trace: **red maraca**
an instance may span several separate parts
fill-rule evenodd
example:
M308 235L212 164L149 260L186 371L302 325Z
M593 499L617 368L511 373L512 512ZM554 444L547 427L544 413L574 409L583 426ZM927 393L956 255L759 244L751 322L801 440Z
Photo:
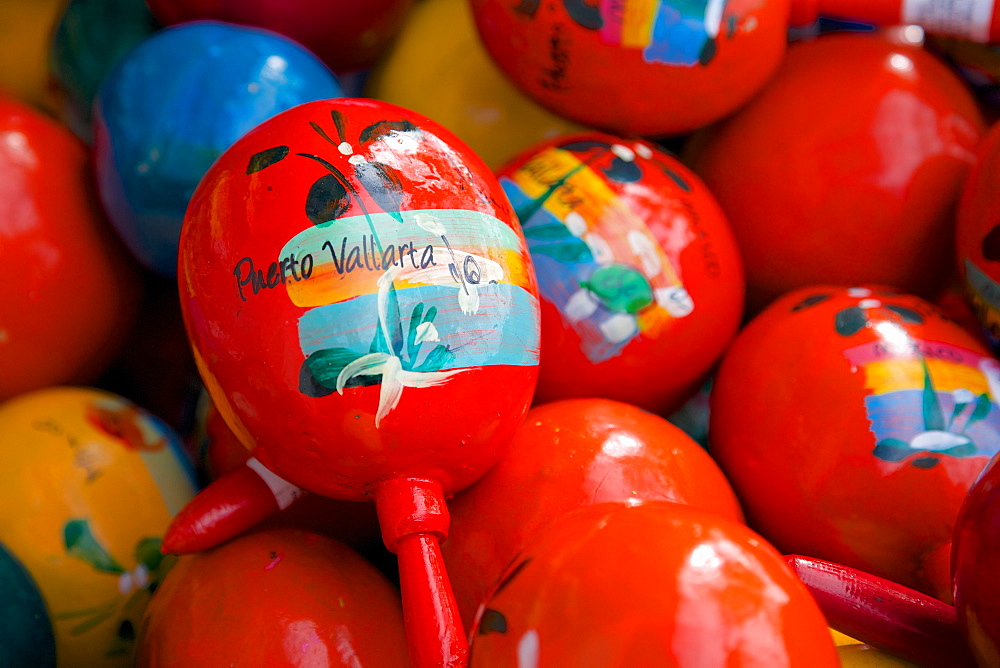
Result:
M756 98L735 115L697 135L689 144L686 159L717 197L730 222L745 263L749 310L756 312L788 290L811 284L883 283L930 299L954 273L952 247L954 231L955 203L985 127L973 97L957 74L919 46L895 41L884 35L841 33L795 43L773 80Z
M788 24L813 22L820 13L868 20L921 23L932 30L987 39L1000 36L1000 23L991 2L977 2L958 9L953 4L898 0L859 2L848 0L705 0L698 2L623 2L472 0L472 6L483 43L503 71L525 93L555 113L583 124L619 133L655 136L685 133L730 115L754 96L773 75L784 53Z
M481 480L451 500L452 531L443 548L463 622L471 621L476 609L510 563L539 530L566 513L583 505L607 502L638 503L647 500L673 501L715 513L735 523L744 521L736 496L718 466L700 445L667 420L632 405L605 399L567 399L533 407L502 458Z
M782 551L812 556L856 568L946 600L950 598L949 560L954 524L969 487L1000 447L1000 363L964 328L943 318L929 303L915 297L888 290L818 286L796 290L779 299L745 327L724 358L713 384L710 435L712 451L736 490L750 523Z
M676 158L648 142L593 132L565 136L530 147L497 174L520 219L537 274L542 310L542 354L536 402L573 397L604 397L627 402L664 415L678 409L700 386L737 331L742 314L744 291L743 269L735 239L720 206L703 182Z
M375 500L386 545L398 555L412 657L416 665L461 663L467 651L440 556L439 542L449 531L444 497L472 483L494 463L528 409L537 375L539 324L537 294L526 248L507 198L486 166L444 128L405 109L371 100L341 99L304 104L272 118L243 137L213 165L193 197L182 234L179 279L184 315L202 377L222 415L259 461L282 478L309 491L346 500Z
M1000 123L996 123L990 130L980 146L977 162L969 172L959 202L956 223L956 241L959 269L963 277L967 295L979 322L995 353L1000 352L1000 198L996 197L1000 189Z

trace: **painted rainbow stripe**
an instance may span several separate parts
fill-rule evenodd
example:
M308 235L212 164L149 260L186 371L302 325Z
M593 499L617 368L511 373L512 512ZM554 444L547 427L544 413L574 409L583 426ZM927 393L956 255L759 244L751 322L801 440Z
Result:
M338 219L323 225L309 228L295 235L281 250L279 258L312 256L313 270L308 280L286 282L289 298L299 307L322 306L377 292L377 279L392 265L401 267L394 283L397 289L421 285L457 285L449 265L465 266L470 256L485 280L527 287L530 282L530 268L526 259L526 250L518 234L499 219L476 211L436 209L402 211L402 224L390 214L380 212Z

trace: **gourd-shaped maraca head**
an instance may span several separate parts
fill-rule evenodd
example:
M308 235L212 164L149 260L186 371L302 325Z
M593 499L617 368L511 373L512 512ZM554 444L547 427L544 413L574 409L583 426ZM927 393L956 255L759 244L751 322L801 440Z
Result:
M566 136L532 146L499 172L500 180L522 224L537 275L542 307L542 358L536 402L572 397L605 397L631 403L667 415L695 393L736 332L742 315L744 291L743 269L736 243L723 211L702 181L675 158L648 142L591 132Z
M785 553L798 553L844 564L945 599L949 598L949 548L958 511L970 486L1000 445L1000 364L977 339L919 298L873 287L847 288L816 286L791 292L776 301L741 332L723 360L713 386L710 437L712 451L735 487L750 523Z
M626 6L611 2L591 3L574 0L554 2L495 0L474 0L471 5L484 45L498 65L517 86L542 105L560 115L583 124L615 132L648 135L680 134L713 122L734 111L760 89L777 67L785 48L789 6L788 0L759 1L630 3Z
M537 291L525 244L506 196L486 166L446 129L403 108L372 100L340 99L307 103L276 116L238 140L210 169L194 194L182 231L179 282L183 310L200 371L220 412L262 463L292 483L322 494L350 499L366 498L366 487L382 479L414 476L439 481L446 493L470 484L494 462L530 404L537 374L539 329Z
M960 272L964 278L965 290L977 318L994 352L1000 352L1000 198L996 197L1000 189L1000 124L995 124L981 143L976 164L969 170L959 202L956 219L956 242Z

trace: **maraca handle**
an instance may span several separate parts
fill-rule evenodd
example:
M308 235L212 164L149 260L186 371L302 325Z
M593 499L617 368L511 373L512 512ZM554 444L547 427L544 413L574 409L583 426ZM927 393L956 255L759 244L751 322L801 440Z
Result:
M401 478L384 481L376 487L375 500L384 542L387 548L397 555L407 640L412 665L416 668L444 666L457 668L468 665L468 642L463 629L455 599L441 553L440 542L447 536L450 520L440 483L423 479Z
M786 555L785 560L811 592L831 627L847 635L904 659L933 668L938 666L954 668L976 665L962 634L954 607L931 597L888 580L838 564L797 555Z
M204 551L231 539L262 522L291 504L302 494L302 490L282 479L251 457L245 465L220 477L200 492L174 517L163 538L161 549L164 554L183 554Z

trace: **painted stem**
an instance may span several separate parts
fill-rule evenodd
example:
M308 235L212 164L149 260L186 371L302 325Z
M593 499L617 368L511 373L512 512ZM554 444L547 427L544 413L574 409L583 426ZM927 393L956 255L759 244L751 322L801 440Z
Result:
M860 641L910 661L932 668L940 666L954 668L976 665L962 634L954 607L931 597L888 580L838 564L796 555L786 555L785 560L811 592L832 628Z
M379 482L375 490L375 500L384 542L388 549L397 555L400 572L400 582L408 646L412 665L416 668L443 666L458 668L468 665L468 644L440 550L440 542L447 537L450 520L440 483L410 477Z

